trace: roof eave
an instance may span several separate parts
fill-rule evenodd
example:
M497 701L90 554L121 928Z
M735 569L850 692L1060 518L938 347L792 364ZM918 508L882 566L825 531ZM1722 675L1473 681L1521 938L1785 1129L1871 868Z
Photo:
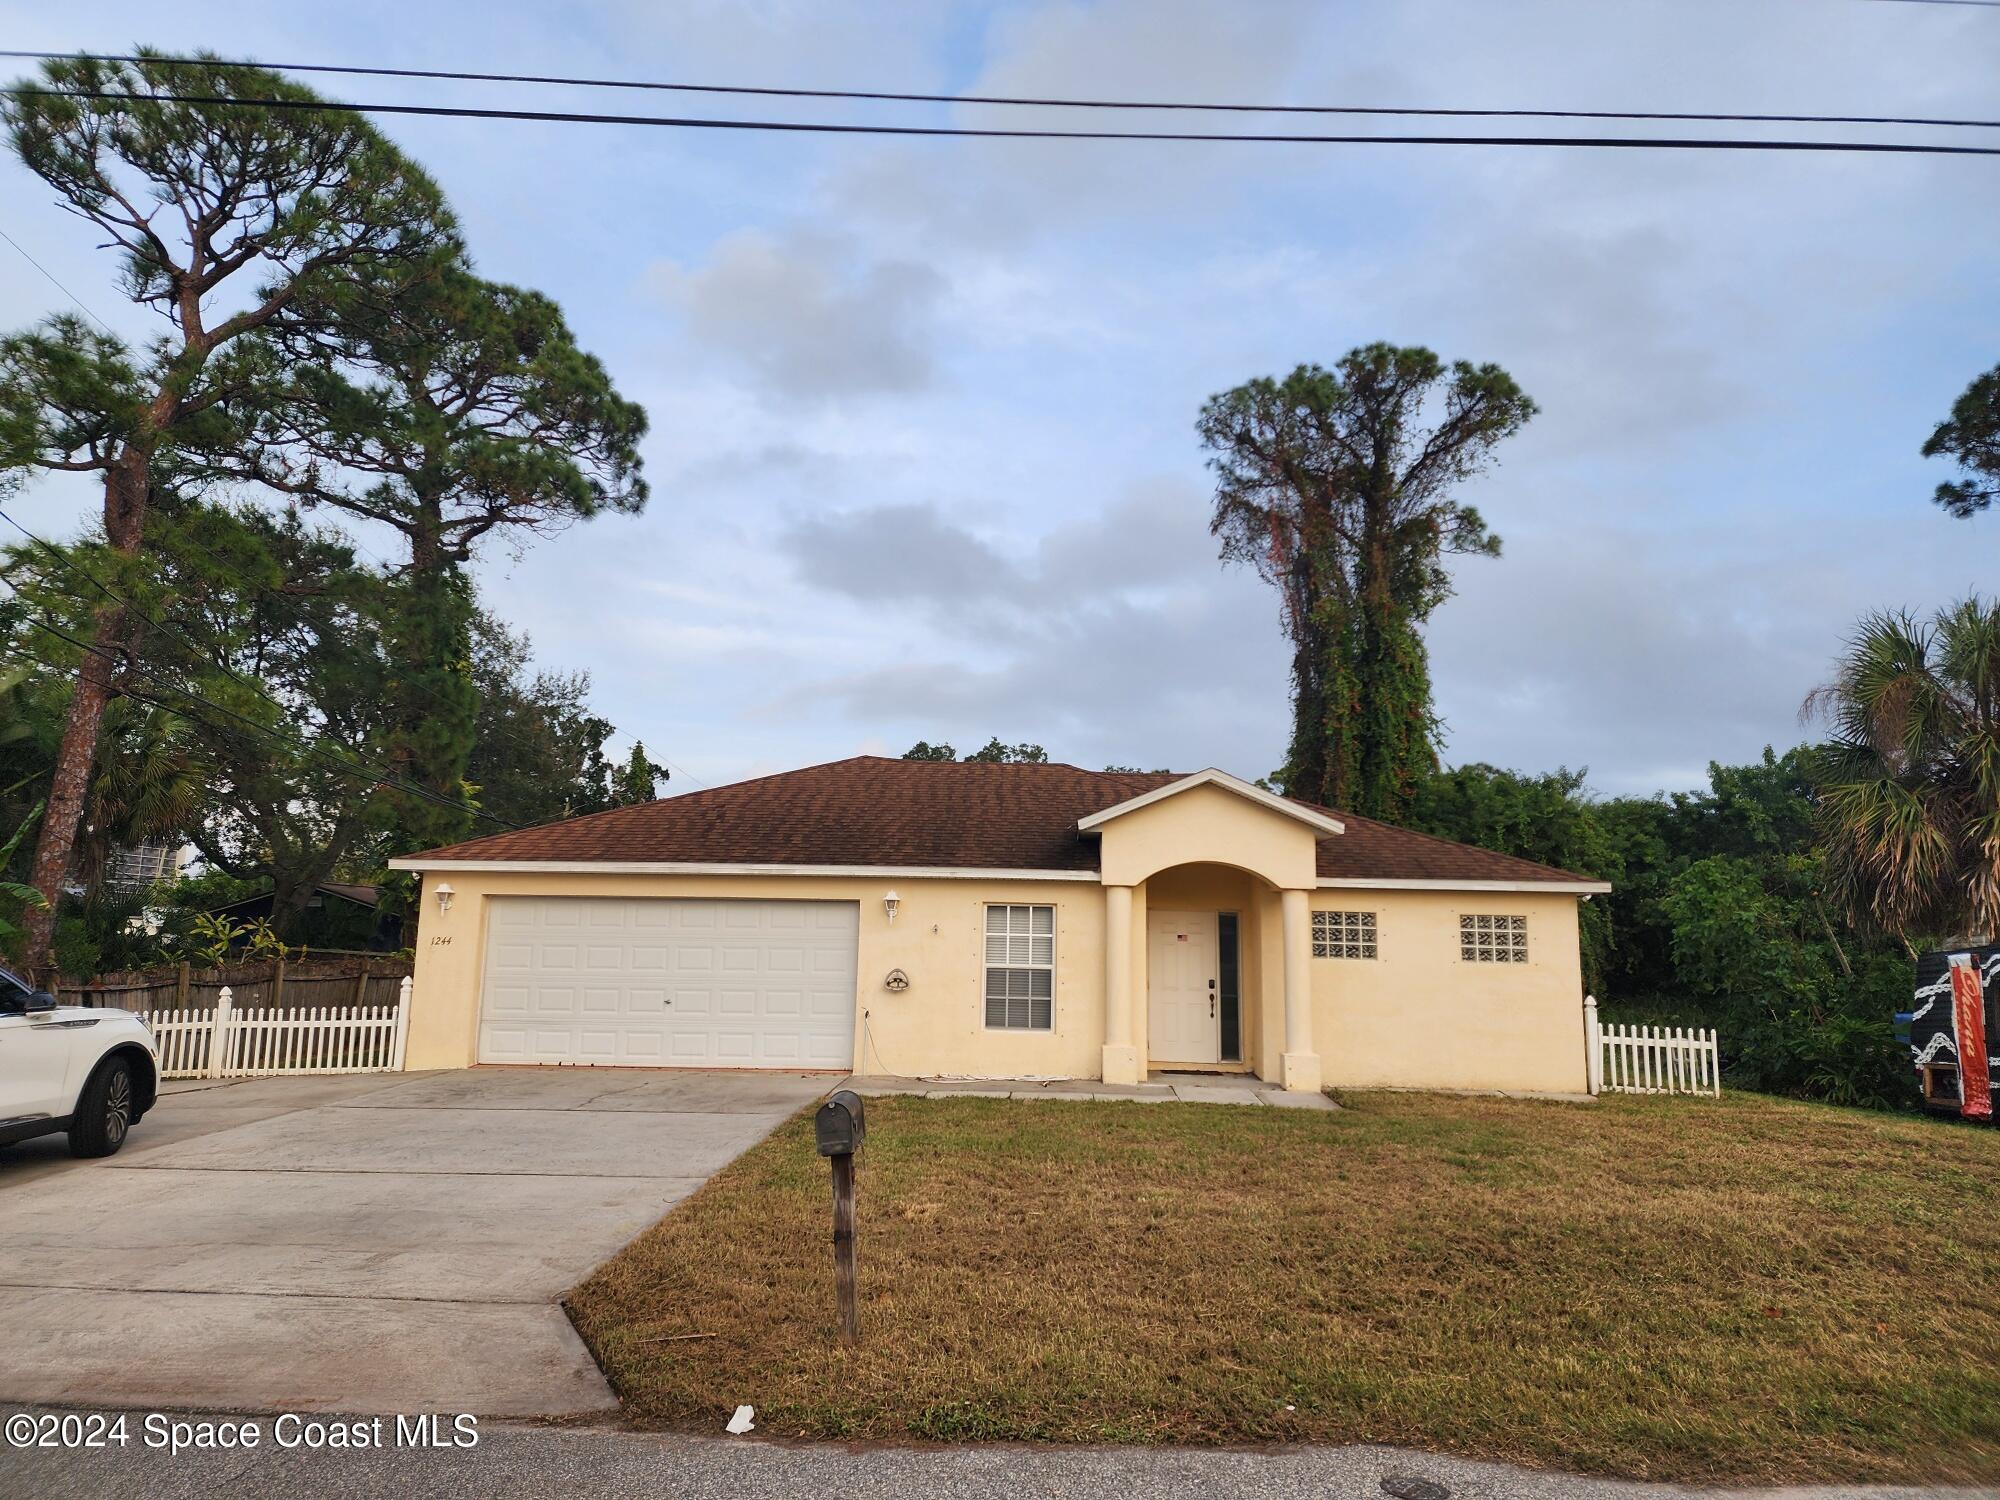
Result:
M1392 878L1364 877L1319 877L1316 883L1319 889L1370 889L1456 891L1595 895L1610 893L1613 888L1609 882L1583 879L1523 879L1519 880L1464 878Z

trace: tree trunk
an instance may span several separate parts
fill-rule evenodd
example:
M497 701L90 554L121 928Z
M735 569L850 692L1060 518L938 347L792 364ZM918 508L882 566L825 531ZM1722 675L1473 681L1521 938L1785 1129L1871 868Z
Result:
M444 547L437 505L426 502L423 523L410 530L411 565L404 583L406 591L384 640L393 657L390 690L396 702L386 756L401 776L431 796L392 790L388 799L394 811L393 854L454 843L470 832L470 812L458 804L475 737L478 696L470 671L470 631L474 611L470 583Z
M36 845L30 880L47 904L26 914L25 964L31 975L50 969L54 928L82 821L104 714L112 692L114 654L127 640L127 611L119 604L109 603L96 613L94 649L85 653L58 747L54 775ZM106 536L113 550L129 557L138 554L147 510L149 464L145 454L129 448L106 474L104 503Z

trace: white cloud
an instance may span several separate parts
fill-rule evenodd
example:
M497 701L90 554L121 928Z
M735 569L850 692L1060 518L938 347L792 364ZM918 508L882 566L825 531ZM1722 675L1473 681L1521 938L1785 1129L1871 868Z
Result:
M668 261L653 268L652 288L678 315L691 340L720 354L779 396L826 400L856 394L907 393L926 389L936 379L936 313L946 282L936 270L916 261L864 258L838 236L797 230L778 235L747 228L722 237L702 265L689 269Z

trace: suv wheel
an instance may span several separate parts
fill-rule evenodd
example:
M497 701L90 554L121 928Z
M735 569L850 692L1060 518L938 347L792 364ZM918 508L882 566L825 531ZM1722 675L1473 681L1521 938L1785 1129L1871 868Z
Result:
M68 1135L71 1155L81 1158L103 1157L116 1153L122 1145L131 1122L134 1094L131 1067L123 1059L113 1058L102 1064L83 1090Z

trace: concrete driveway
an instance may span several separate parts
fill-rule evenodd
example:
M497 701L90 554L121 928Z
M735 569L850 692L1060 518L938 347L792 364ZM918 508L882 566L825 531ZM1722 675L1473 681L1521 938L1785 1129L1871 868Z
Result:
M0 1150L0 1402L374 1413L433 1411L521 1417L610 1411L617 1403L555 1299L711 1175L837 1081L825 1076L571 1068L257 1080L170 1088L116 1158L69 1162L59 1139Z

